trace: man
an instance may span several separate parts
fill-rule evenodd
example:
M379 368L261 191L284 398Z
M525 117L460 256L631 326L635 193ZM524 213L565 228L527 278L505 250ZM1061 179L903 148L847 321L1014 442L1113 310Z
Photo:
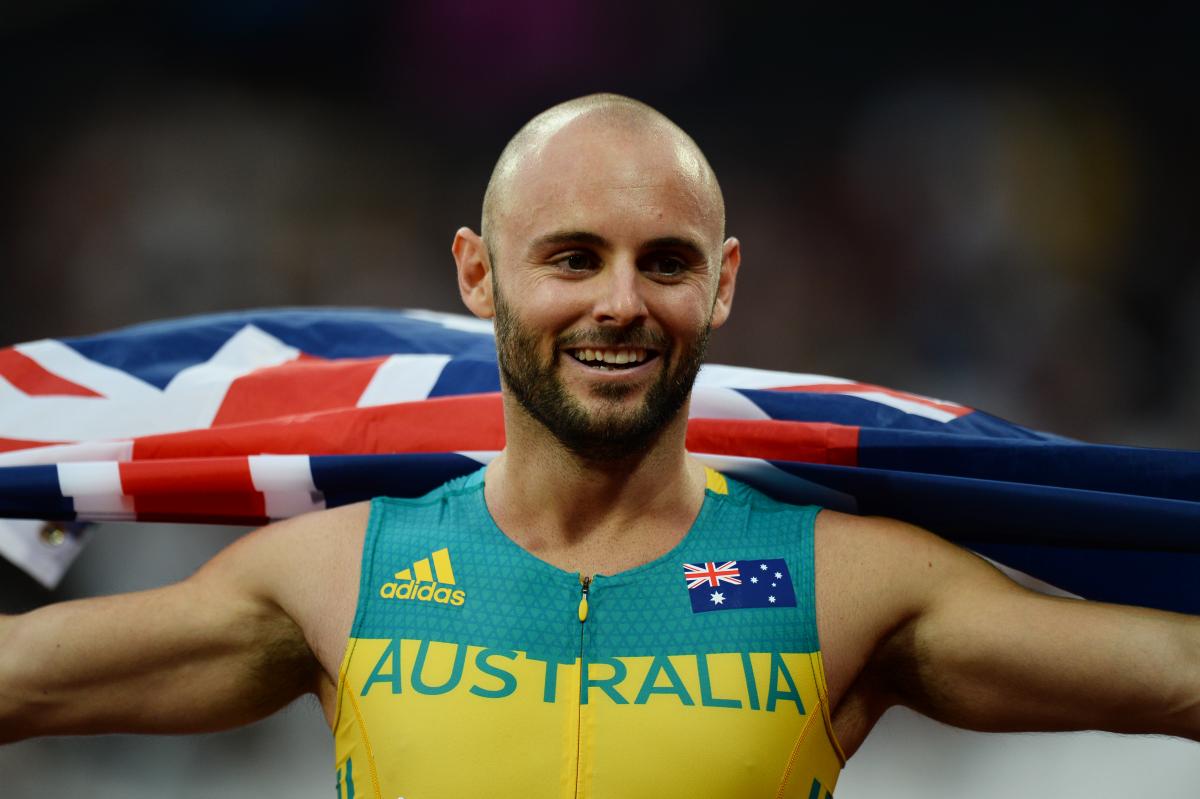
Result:
M887 707L902 703L951 724L982 730L1103 729L1200 737L1200 618L1045 597L1020 589L978 558L908 524L779 504L702 467L684 449L688 397L710 331L728 319L740 264L740 243L724 236L724 206L716 178L694 141L661 114L628 98L599 94L558 105L529 122L503 151L485 194L481 234L460 228L452 245L463 300L475 315L495 319L508 445L484 472L453 481L420 500L378 500L289 520L249 534L182 583L154 591L68 603L0 620L0 741L61 733L206 731L250 723L309 691L318 697L335 736L339 796L829 796L842 766Z

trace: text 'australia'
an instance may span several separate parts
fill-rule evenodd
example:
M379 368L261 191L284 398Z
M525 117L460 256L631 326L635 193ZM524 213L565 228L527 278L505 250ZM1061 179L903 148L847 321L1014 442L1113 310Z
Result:
M807 712L793 675L805 665L808 655L776 652L748 652L595 658L586 660L560 659L507 649L408 639L374 639L368 645L380 647L374 665L359 691L361 696L417 694L436 695L463 693L486 699L501 699L518 695L548 703L556 702L564 692L559 686L570 685L566 699L579 684L579 703L601 702L619 705L655 703L673 703L688 707L722 708L772 712L794 707L801 715Z

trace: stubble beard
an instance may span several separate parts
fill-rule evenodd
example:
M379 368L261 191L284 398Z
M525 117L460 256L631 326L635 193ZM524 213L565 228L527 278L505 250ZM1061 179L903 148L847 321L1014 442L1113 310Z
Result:
M494 285L498 363L508 391L532 418L545 427L564 447L585 461L619 461L647 452L686 403L706 351L710 327L708 320L694 342L671 363L674 352L663 339L640 326L620 329L605 328L558 337L548 363L541 362L536 334L525 328ZM600 410L591 411L569 393L559 374L559 360L566 348L581 342L611 347L640 347L657 350L665 365L637 408L625 410L617 404L637 388L618 384L602 384L591 389L592 396L604 402Z

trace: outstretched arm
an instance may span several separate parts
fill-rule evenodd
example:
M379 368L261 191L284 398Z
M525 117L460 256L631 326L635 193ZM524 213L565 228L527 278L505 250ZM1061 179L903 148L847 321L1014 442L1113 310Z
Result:
M985 731L1036 731L1098 729L1127 733L1160 733L1200 740L1200 617L1041 595L1017 585L984 560L915 527L890 520L866 519L845 522L847 532L866 541L859 566L877 577L876 594L864 603L865 616L884 620L856 681L845 690L847 726L870 725L887 706L899 703L956 726Z
M277 602L270 576L279 572L280 555L287 532L283 525L254 532L221 553L192 577L176 585L143 592L52 605L24 615L0 617L0 744L38 735L113 732L186 733L227 728L259 719L316 687L320 670L299 627Z

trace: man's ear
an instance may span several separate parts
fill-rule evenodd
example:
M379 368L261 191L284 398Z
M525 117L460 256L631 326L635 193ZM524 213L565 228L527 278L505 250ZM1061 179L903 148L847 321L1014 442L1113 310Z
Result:
M731 237L724 242L722 256L722 260L712 315L711 326L716 328L722 325L730 315L738 271L741 259L740 242L735 238Z
M451 249L456 262L458 283L462 300L469 310L478 317L489 320L495 314L492 293L491 264L487 248L480 236L467 227L461 227L456 232Z

